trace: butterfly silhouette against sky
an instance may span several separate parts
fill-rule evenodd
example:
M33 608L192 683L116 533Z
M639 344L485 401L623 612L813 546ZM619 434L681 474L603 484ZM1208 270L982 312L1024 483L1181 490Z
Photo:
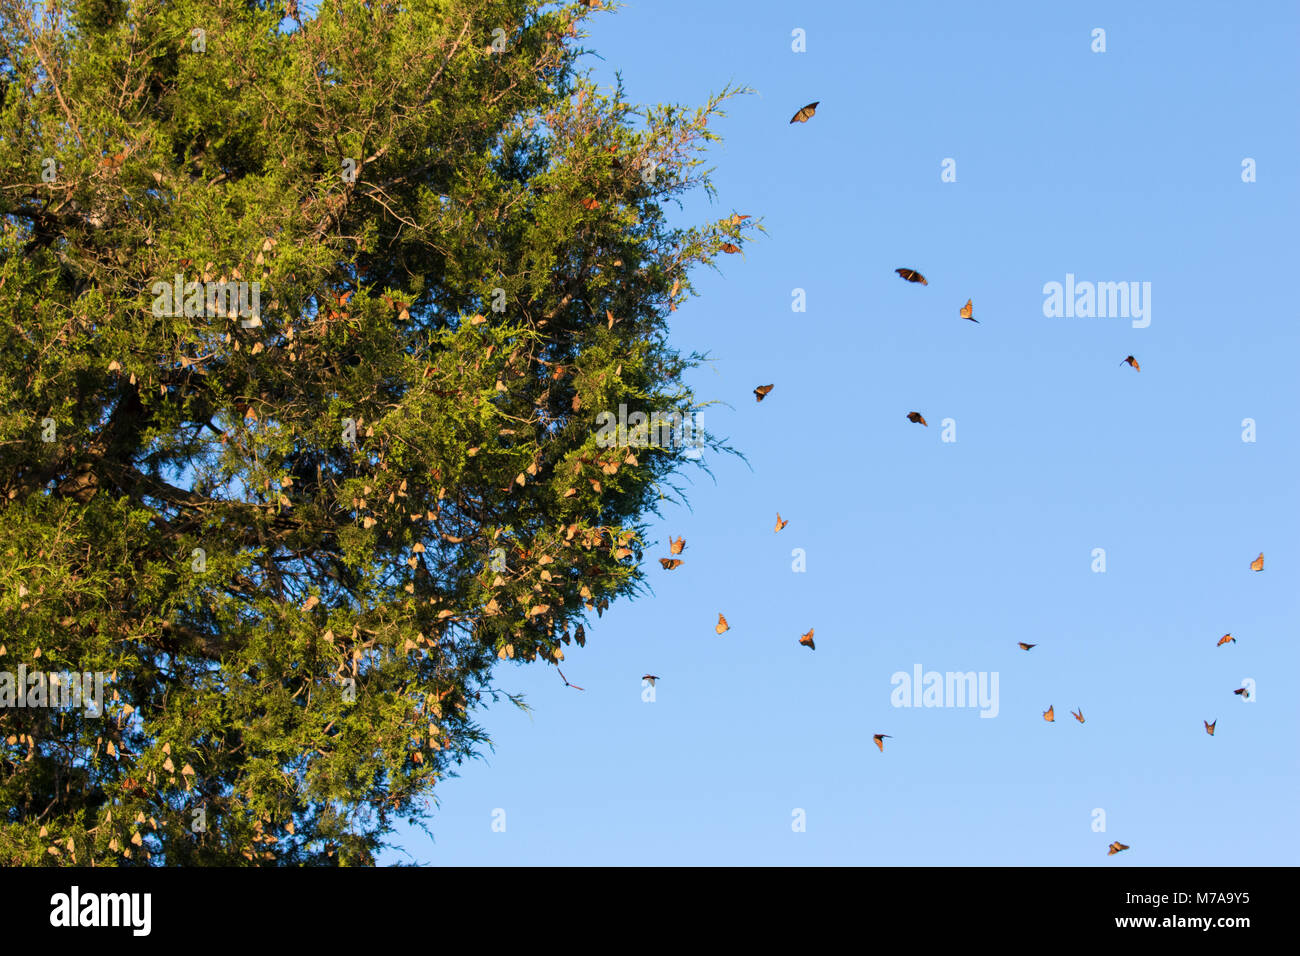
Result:
M797 123L805 123L815 115L816 109L820 101L816 101L803 107L796 112L790 121L790 124Z

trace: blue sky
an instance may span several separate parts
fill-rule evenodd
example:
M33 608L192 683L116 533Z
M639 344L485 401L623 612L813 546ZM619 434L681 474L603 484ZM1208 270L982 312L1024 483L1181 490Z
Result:
M703 419L750 459L710 458L716 480L691 472L690 508L667 506L647 561L652 594L610 608L564 665L576 693L544 665L501 665L497 683L528 698L531 715L502 704L480 714L496 749L442 785L430 837L404 828L384 861L430 864L1293 865L1300 860L1297 599L1297 252L1300 10L1294 3L1003 4L634 0L591 21L589 66L603 83L620 69L632 101L698 104L730 82L752 87L715 126L716 204L701 195L678 216L682 224L741 211L760 218L768 233L695 280L698 295L672 315L675 346L715 357L691 378L701 398L721 401ZM1125 318L1045 318L1043 285L1076 280L1151 283L1150 326L1137 329ZM975 708L893 708L891 674L923 670L998 673L998 716L982 719ZM685 565L668 574L655 561L675 534L686 536ZM654 703L642 702L641 674L661 674ZM789 126L794 110L822 101L809 124ZM921 270L929 286L902 282L895 267ZM1231 694L1247 677L1257 682L1254 703ZM792 29L807 31L807 53L791 52ZM792 289L806 289L807 312L791 312ZM957 182L940 182L943 159L955 159ZM805 549L807 572L792 572L792 548ZM1256 160L1257 182L1242 183L1244 158ZM1106 549L1106 573L1093 572L1093 548ZM1106 30L1106 53L1091 52L1096 27ZM955 420L956 442L941 441L943 419ZM1256 442L1242 441L1244 418L1256 420ZM970 297L979 326L957 318ZM1106 831L1093 831L1093 809L1106 811ZM796 643L815 626L816 652ZM750 390L776 383L760 406ZM1133 849L1108 858L1112 839ZM880 754L871 734L892 734ZM719 611L732 629L714 636ZM1247 568L1262 550L1266 571Z

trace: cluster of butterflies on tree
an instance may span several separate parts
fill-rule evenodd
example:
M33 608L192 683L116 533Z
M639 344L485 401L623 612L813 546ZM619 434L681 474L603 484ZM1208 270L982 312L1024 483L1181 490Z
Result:
M658 559L664 571L672 571L683 565L684 561L678 557L685 549L685 538L681 536L675 538L669 537L670 556ZM927 278L915 269L903 267L894 270L900 278L908 282L928 286ZM815 101L799 109L790 120L790 124L805 123L815 115L820 101ZM969 298L959 310L959 318L979 324L973 313L973 300ZM775 383L757 386L753 391L756 402L761 403L774 389ZM814 629L810 629L798 638L799 645L815 650ZM719 636L731 629L724 614L719 613L715 633ZM929 427L922 413L913 411L906 414L906 420ZM1127 845L1116 841L1109 845L1108 856L1131 848ZM884 748L883 741L892 735L875 733L872 740L882 754ZM1253 571L1263 571L1264 557L1262 551L1249 567ZM1140 372L1140 365L1134 356L1128 355L1119 364L1128 365ZM788 523L777 512L774 533L780 533ZM1055 722L1054 704L1042 713L1046 722ZM1244 686L1232 692L1246 700L1250 699L1250 688ZM1214 736L1217 718L1213 721L1204 721L1205 733ZM1218 640L1216 646L1235 643L1236 639L1229 633ZM721 250L728 253L741 252L740 248L728 242ZM1081 707L1076 711L1071 711L1072 716L1081 724L1085 722ZM660 677L654 674L646 674L641 677L653 686ZM1038 645L1033 643L1017 642L1020 649L1027 652ZM730 220L737 224L750 216L733 215Z

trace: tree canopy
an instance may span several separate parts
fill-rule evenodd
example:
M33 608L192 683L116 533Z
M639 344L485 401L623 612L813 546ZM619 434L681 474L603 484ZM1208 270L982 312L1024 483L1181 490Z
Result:
M744 240L747 223L735 215L685 228L669 221L669 207L692 190L712 191L702 156L730 88L691 108L631 104L620 87L599 89L583 66L582 27L597 5L510 0L420 0L407 4L335 0L296 23L279 3L179 0L0 1L0 671L104 673L104 709L0 706L0 863L57 865L370 864L398 819L423 819L437 784L487 743L473 711L503 697L492 680L501 659L557 665L610 601L636 593L647 517L684 468L700 467L678 447L597 441L596 416L625 407L690 415L701 404L682 376L699 359L669 346L667 317L691 290L689 273Z

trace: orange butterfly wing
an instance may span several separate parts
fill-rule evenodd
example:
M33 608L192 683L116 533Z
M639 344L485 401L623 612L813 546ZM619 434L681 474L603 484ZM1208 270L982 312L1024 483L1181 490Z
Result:
M807 105L796 112L790 121L791 125L796 122L805 123L815 115L816 108L820 101L816 101Z

